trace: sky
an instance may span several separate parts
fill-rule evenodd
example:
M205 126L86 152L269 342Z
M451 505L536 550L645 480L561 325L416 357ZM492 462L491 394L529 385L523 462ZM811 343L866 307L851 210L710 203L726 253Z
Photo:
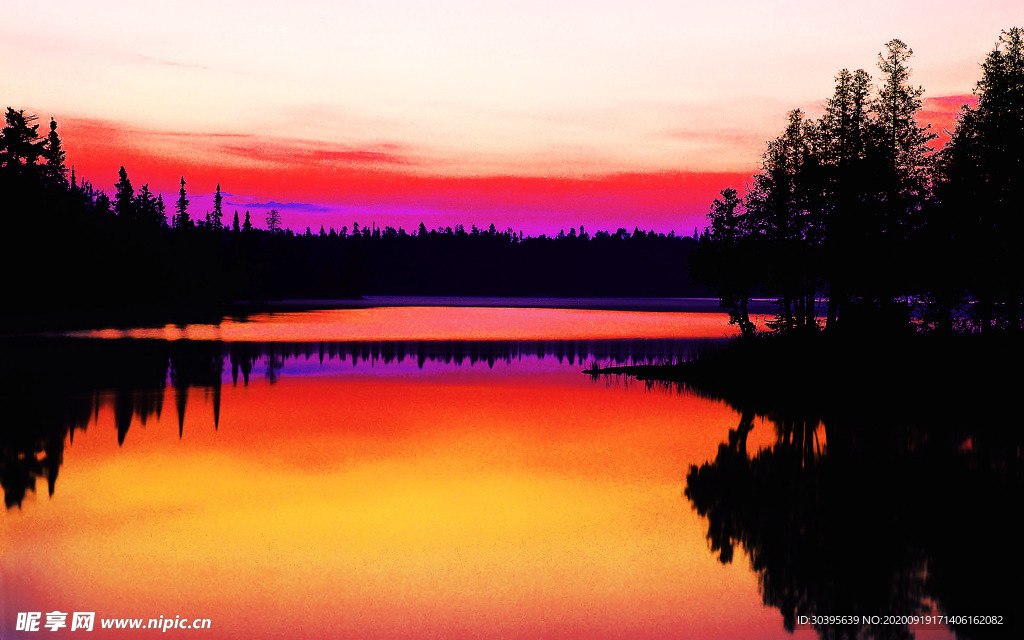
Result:
M585 225L588 231L635 227L691 235L721 188L743 186L758 169L765 142L781 132L793 107L818 115L840 69L864 68L877 77L877 57L887 41L897 37L914 49L912 82L926 88L923 120L948 129L980 76L979 64L1004 29L1024 24L1020 1L872 0L842 4L813 1L518 0L413 2L406 0L177 0L171 2L35 0L0 0L0 104L55 119L76 173L111 194L122 164L136 188L145 183L172 203L184 176L194 218L203 216L218 182L225 194L226 218L249 209L258 227L275 207L289 228L359 226L489 226L536 234Z

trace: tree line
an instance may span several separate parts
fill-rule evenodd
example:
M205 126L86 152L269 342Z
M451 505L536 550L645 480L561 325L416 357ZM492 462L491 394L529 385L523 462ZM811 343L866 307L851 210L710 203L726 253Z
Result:
M784 132L766 144L761 170L741 193L735 188L724 189L710 207L708 222L692 261L695 276L719 293L722 306L746 336L756 332L746 308L752 296L777 297L779 312L773 327L782 331L818 330L823 316L825 327L915 327L932 331L1021 329L1023 295L1020 209L1024 164L1024 30L1014 28L1003 32L981 66L982 76L974 91L977 103L963 107L947 144L936 150L936 134L918 121L924 88L910 84L912 50L900 40L889 41L878 57L879 77L876 85L867 71L841 69L821 117L811 120L799 109L790 112Z
M444 295L681 296L706 293L687 278L687 256L697 246L694 238L641 230L588 233L582 225L552 236L527 237L510 229L455 226L406 232L403 228L353 225L298 233L284 227L279 210L268 212L265 229L256 228L250 212L234 212L229 221L219 183L215 191L212 210L196 216L183 175L176 201L167 202L146 183L136 188L123 165L119 170L112 197L67 167L64 147L52 118L47 135L40 135L38 117L8 107L0 139L0 201L5 211L0 263L9 283L5 315L48 313L152 311L211 309L232 301L289 298L349 298L368 293Z

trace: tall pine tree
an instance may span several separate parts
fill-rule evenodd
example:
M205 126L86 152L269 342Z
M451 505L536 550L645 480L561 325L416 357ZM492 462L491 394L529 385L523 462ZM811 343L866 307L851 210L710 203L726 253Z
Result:
M184 229L191 226L191 221L189 217L188 210L189 201L187 197L184 176L181 177L179 195L175 206L176 214L174 220L174 227L178 229Z
M134 221L136 218L136 212L134 191L124 166L121 166L118 173L119 179L115 186L114 210L116 215L123 221Z
M57 131L57 122L51 117L50 128L42 153L45 169L45 176L48 183L54 187L63 189L68 188L68 171L65 165L66 155Z

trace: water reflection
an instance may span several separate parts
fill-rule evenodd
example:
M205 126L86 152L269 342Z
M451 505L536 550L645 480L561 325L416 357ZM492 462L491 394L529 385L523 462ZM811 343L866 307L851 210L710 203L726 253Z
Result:
M594 385L578 372L595 351L551 344L520 362L487 364L486 353L530 349L525 345L422 345L437 356L419 368L416 345L323 345L324 365L319 364L320 345L264 345L133 343L152 352L147 356L71 342L53 351L4 351L6 379L62 389L66 397L84 397L82 427L75 427L53 499L29 499L3 516L4 637L13 634L17 611L97 610L97 616L136 617L177 614L213 619L216 637L419 638L783 638L781 616L760 604L754 575L744 567L720 565L706 555L702 519L684 505L681 482L686 463L713 457L719 430L733 419L730 408L700 399ZM24 405L59 407L75 404L38 391L31 397L4 396L19 420L30 413ZM46 457L38 429L22 459ZM454 365L457 350L480 350L476 365ZM366 350L396 357L387 367L363 356ZM125 424L129 427L122 447L115 438L115 423ZM702 429L680 429L688 417L701 421ZM154 383L134 375L152 366ZM53 443L66 428L55 417ZM215 414L218 383L223 413ZM187 417L178 419L182 391ZM55 478L38 469L38 483ZM164 400L142 397L162 389ZM103 385L89 382L88 368Z
M190 392L197 392L211 399L212 412L208 419L215 430L220 424L222 384L248 385L254 372L274 385L293 362L328 364L350 363L355 367L414 363L419 370L429 362L459 365L510 363L526 358L549 359L571 365L587 362L622 364L684 360L719 343L709 339L562 340L511 341L403 341L291 343L138 340L42 339L5 344L0 369L0 394L6 414L0 436L0 480L7 509L21 505L28 491L34 491L38 480L45 480L52 497L63 458L65 442L73 442L76 430L84 430L106 404L112 405L119 446L123 444L133 424L145 426L148 420L161 417L168 385L173 395L179 437L183 437Z
M729 399L742 416L712 460L688 469L685 495L706 522L710 549L724 565L733 561L737 546L743 549L758 577L763 602L781 611L786 630L796 630L801 616L883 616L879 623L813 626L821 638L911 638L915 629L942 627L885 623L884 617L940 612L952 616L1002 615L1002 625L950 624L958 638L1024 637L1024 625L1016 614L1024 565L1012 541L1019 537L1017 515L1024 496L1021 431L1006 427L1015 423L1016 406L1005 398L949 397L908 398L915 412L865 400L861 405L825 415L776 410L765 413L775 431L773 445L752 452L746 445L756 412L740 398Z

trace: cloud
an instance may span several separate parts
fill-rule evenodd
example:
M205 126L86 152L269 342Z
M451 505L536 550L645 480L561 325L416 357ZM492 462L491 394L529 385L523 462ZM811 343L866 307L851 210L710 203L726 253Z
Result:
M339 145L332 145L313 141L275 138L250 137L241 139L243 143L220 145L219 150L229 155L243 159L287 165L332 165L336 164L353 165L407 165L414 164L409 156L392 152L396 145L382 145L369 148L356 148Z
M695 129L679 129L667 131L666 135L670 138L693 143L714 146L724 146L748 148L752 145L756 147L764 144L763 136L756 131L735 128L735 129L724 128L718 129Z
M186 132L152 129L114 121L57 115L59 130L69 155L69 162L78 166L78 175L94 181L100 188L107 181L103 176L115 176L120 165L125 166L131 176L141 173L146 175L140 180L174 184L184 175L192 190L212 191L217 183L235 192L264 193L269 196L280 196L282 184L290 185L289 192L295 192L298 185L311 186L315 192L328 189L330 184L345 181L346 176L384 171L390 175L419 165L410 149L388 142L357 147L318 141L233 132ZM229 182L246 188L227 186Z

